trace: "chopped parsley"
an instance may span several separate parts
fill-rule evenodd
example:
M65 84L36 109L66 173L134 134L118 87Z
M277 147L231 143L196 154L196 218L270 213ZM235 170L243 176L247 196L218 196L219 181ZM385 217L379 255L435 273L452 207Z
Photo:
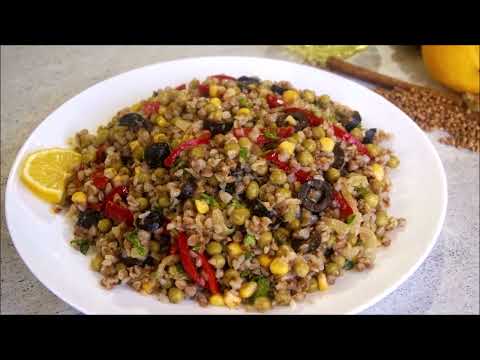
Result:
M351 224L355 219L356 215L355 214L351 214L346 220L347 225L348 224Z
M276 133L269 131L265 131L264 134L265 137L271 139L275 140L276 139L278 138L276 134Z
M255 246L256 242L256 240L254 236L250 234L249 234L245 236L243 240L244 245L249 246Z
M79 248L80 252L84 255L86 255L89 249L90 245L88 241L87 240L79 239L75 239L70 242L72 246L77 247Z
M138 238L138 234L135 230L134 232L130 232L125 235L126 239L130 242L140 256L144 256L146 255L146 251L145 247L141 244Z
M249 153L249 152L247 148L241 147L239 151L239 157L244 160L247 160Z

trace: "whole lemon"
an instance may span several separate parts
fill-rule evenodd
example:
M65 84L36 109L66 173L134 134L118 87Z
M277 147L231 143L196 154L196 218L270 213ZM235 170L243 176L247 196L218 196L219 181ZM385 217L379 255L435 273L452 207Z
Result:
M480 45L424 45L422 48L422 55L424 63L428 71L433 78L448 87L459 92L479 93L480 83Z

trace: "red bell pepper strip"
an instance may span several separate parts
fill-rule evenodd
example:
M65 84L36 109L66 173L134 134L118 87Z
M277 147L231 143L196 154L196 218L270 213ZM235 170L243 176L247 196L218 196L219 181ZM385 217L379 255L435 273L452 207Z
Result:
M270 94L266 96L266 101L270 108L273 108L278 107L284 105L284 101L273 95Z
M352 214L353 214L353 210L352 209L343 196L340 192L334 192L334 200L338 203L340 211L340 215L342 218L346 218Z
M257 137L256 142L257 144L261 146L265 145L267 143L272 141L272 140L267 138L265 135L261 134Z
M178 90L182 90L186 89L186 84L182 84L178 86L174 89Z
M106 157L106 148L109 146L106 144L101 144L96 151L96 155L95 162L98 163L102 163L105 161Z
M106 204L104 213L106 217L111 219L120 223L124 222L129 226L133 226L133 220L134 220L132 212L128 209L109 200Z
M187 150L202 144L208 144L211 136L210 132L206 132L197 138L186 141L177 146L164 161L164 165L167 167L171 167L183 151Z
M217 294L220 292L218 283L216 278L216 274L215 271L204 254L199 254L199 256L201 260L201 265L203 270L206 275L207 279L207 284L209 289L212 294Z
M294 134L294 128L290 126L286 127L282 127L277 129L277 133L278 137L283 138L287 138Z
M172 241L169 252L171 256L172 255L173 255L177 254L178 250L178 247L176 242L174 241Z
M311 127L316 126L322 124L324 120L320 117L318 117L311 112L307 110L299 108L293 107L289 108L283 110L289 114L295 112L302 112L307 118Z
M366 147L362 142L346 131L339 127L335 125L333 127L334 133L336 137L351 144L356 146L359 153L363 155L368 155L368 151Z
M156 102L148 102L143 105L142 109L143 113L147 116L149 116L154 113L158 112L159 106L160 108L160 103L155 101Z
M91 178L92 181L97 188L101 190L105 189L106 185L109 183L109 179L104 175L103 170L99 170L95 172L94 172Z
M118 194L123 198L125 199L128 195L129 192L127 187L122 185L114 188L111 191L107 196L105 199L105 203L109 201L113 201L115 195Z
M234 136L238 138L244 137L248 137L248 136L252 130L252 128L234 128L233 131Z
M295 172L295 176L298 181L303 184L304 183L311 180L313 178L311 174L305 171L300 169Z
M232 80L236 81L237 79L231 76L230 76L223 74L216 74L218 75L213 75L209 77L211 78L215 78L219 80Z
M103 202L101 203L88 203L87 207L89 208L100 212L104 210L103 209L104 203Z
M287 172L291 169L290 168L289 164L278 159L279 155L277 152L274 151L269 153L265 156L266 160L270 161L274 164L279 168Z
M205 286L205 281L198 273L195 265L190 255L186 234L184 232L180 232L178 236L176 241L178 248L181 262L184 269L187 274L193 281L202 286Z
M207 85L200 84L199 86L198 84L198 88L200 95L205 97L209 95L209 87L208 83Z

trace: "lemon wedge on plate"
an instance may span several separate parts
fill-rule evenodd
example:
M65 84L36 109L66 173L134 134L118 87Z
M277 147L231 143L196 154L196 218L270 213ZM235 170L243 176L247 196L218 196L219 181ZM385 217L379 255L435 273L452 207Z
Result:
M31 191L44 200L56 204L62 202L65 188L65 183L69 176L72 169L80 164L81 160L81 155L75 151L59 148L51 148L34 152L27 157L24 161L20 176L23 182Z

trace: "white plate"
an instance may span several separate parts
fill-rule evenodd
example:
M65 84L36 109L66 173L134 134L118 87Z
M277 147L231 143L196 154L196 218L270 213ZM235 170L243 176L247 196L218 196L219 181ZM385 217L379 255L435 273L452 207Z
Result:
M393 215L407 218L407 225L404 231L396 233L390 247L379 250L375 268L361 273L348 273L326 292L309 295L306 300L292 309L283 307L277 308L270 313L307 314L346 314L357 313L380 300L404 282L420 265L433 247L443 224L447 203L447 188L444 170L436 151L422 130L402 112L380 96L366 88L336 75L307 66L281 61L260 58L238 57L205 57L180 60L152 65L125 73L97 84L71 99L46 118L34 131L18 153L10 173L6 190L6 220L12 239L20 255L35 276L56 295L77 309L88 314L196 314L245 313L215 307L201 308L195 303L187 301L179 305L162 304L152 296L143 296L125 286L120 286L111 291L103 290L99 284L99 275L89 270L89 259L69 246L72 233L63 216L53 214L49 206L32 195L19 181L19 164L28 153L41 148L66 145L66 140L84 127L94 131L97 126L107 122L120 109L151 95L152 91L167 86L175 86L195 78L202 79L211 74L224 73L235 76L256 75L264 79L289 81L301 89L313 89L319 94L329 94L333 99L360 111L366 126L381 128L396 135L390 144L401 159L401 165L392 175L393 186L390 211Z

